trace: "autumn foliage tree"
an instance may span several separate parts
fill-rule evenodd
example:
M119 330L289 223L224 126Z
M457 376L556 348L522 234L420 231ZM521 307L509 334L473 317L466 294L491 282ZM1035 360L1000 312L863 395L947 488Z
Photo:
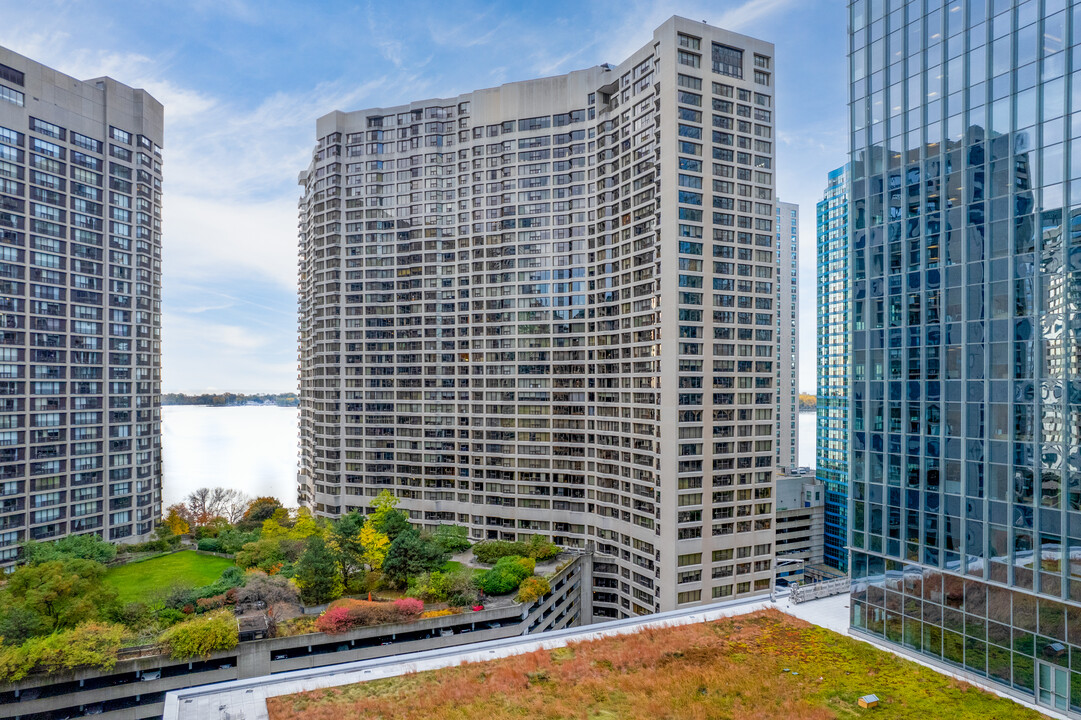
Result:
M202 487L194 491L187 496L184 503L187 512L185 519L193 526L204 526L208 524L215 518L223 518L233 525L241 520L251 503L249 498L236 489L219 487L211 488Z
M173 535L182 535L187 534L191 530L187 508L184 504L178 503L168 507L166 513L164 520L164 524Z

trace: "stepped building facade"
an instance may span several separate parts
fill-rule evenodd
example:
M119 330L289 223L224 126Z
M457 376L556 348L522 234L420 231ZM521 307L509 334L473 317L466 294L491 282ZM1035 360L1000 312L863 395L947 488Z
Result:
M394 107L331 113L319 119L311 165L300 174L300 244L301 502L327 518L367 507L373 496L389 488L418 523L467 525L474 540L547 536L563 546L595 549L593 606L596 617L620 617L769 591L772 583L774 473L778 451L778 335L791 318L779 255L790 250L776 234L774 54L770 44L674 16L655 31L652 40L622 63Z

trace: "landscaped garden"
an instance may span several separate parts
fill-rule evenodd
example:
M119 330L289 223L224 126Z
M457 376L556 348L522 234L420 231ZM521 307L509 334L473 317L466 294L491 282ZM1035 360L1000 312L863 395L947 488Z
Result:
M125 603L142 601L152 596L161 589L179 585L202 586L212 584L227 567L235 566L234 559L203 555L190 551L182 551L110 568L104 576L104 581L116 590L118 602Z
M343 717L376 717L385 720L457 720L529 718L581 718L590 720L727 719L821 720L864 716L887 720L946 718L953 720L1036 720L1044 715L864 643L803 622L773 609L715 622L649 630L491 661L269 699L270 720L337 720ZM860 709L858 699L872 693L879 698L878 708Z
M14 682L32 672L52 672L86 666L111 669L125 647L144 653L164 652L178 659L207 655L234 647L239 641L239 620L257 619L262 632L282 636L321 632L338 635L361 627L480 610L490 595L512 597L519 602L532 602L551 591L547 579L535 574L536 562L554 558L560 550L540 535L523 542L485 542L472 547L465 527L445 525L430 531L414 527L388 491L373 499L369 513L350 512L335 522L318 519L305 509L289 511L273 498L259 498L242 505L212 502L215 497L236 500L230 491L205 489L191 495L187 504L171 506L155 541L119 549L94 535L71 536L52 543L28 543L24 548L25 563L0 581L0 682ZM183 535L195 540L200 551L178 550ZM153 556L120 565L124 556L137 552ZM330 604L322 613L303 613L303 608ZM471 547L475 558L472 567L462 562Z

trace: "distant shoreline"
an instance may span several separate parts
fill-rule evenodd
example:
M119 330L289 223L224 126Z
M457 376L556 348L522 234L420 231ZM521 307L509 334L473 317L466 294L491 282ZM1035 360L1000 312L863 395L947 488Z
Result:
M295 408L299 406L299 399L296 393L260 394L226 393L210 393L195 395L180 393L167 393L162 395L162 406L169 406L228 407L262 406L267 407L288 407Z

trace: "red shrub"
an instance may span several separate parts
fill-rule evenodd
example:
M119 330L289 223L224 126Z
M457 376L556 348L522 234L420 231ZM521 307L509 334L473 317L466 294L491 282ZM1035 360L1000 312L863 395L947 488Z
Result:
M356 627L348 609L343 607L339 607L329 609L317 618L315 624L318 631L330 634L337 634L346 632Z
M319 631L331 634L342 633L360 627L400 622L419 614L420 610L413 611L398 607L398 603L372 602L343 598L332 603L326 612L316 620L316 626ZM419 601L410 600L406 607L423 606Z
M404 618L411 618L416 616L423 612L424 608L424 604L421 600L412 598L401 598L393 601L394 606Z
M197 599L196 604L200 612L221 608L226 602L226 597L224 593L207 598L203 598Z

